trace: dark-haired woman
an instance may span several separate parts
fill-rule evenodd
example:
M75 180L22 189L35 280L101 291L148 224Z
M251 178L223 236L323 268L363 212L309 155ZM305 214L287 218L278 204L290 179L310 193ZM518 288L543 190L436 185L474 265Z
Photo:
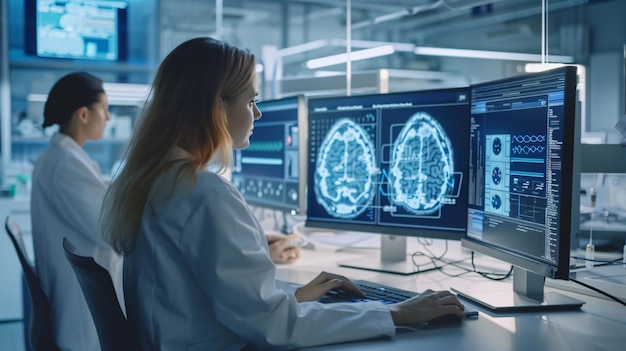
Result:
M76 277L64 254L61 238L68 237L81 254L92 256L111 273L120 299L123 295L121 280L122 257L116 254L108 244L97 235L97 224L103 198L108 185L102 176L98 164L88 156L83 147L87 140L97 140L102 138L106 123L110 118L107 96L100 79L86 72L74 72L63 77L55 83L49 93L44 109L44 127L59 125L59 131L52 135L49 146L41 153L34 168L32 180L31 209L32 230L37 273L50 303L56 343L61 350L100 350L96 329Z

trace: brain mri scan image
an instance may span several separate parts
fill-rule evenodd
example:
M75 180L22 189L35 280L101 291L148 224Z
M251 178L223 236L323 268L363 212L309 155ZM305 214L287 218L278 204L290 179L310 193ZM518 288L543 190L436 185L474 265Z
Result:
M319 204L332 216L338 218L352 218L357 216L370 206L374 196L375 188L375 179L379 171L376 167L375 158L375 149L368 135L359 125L348 119L339 119L331 128L325 136L320 146L314 177L315 185L314 190Z
M308 105L306 183L306 225L312 227L413 236L425 234L453 238L464 235L467 228L468 174L469 146L471 122L469 117L470 103L467 88L453 88L390 93L345 96L341 95L308 99ZM502 138L502 154L506 153L506 140Z
M428 114L423 112L418 112L409 119L400 132L393 145L389 174L390 188L392 189L391 200L396 206L401 206L411 213L418 215L425 215L433 213L443 205L443 200L452 187L454 167L453 160L453 152L450 141L440 124Z

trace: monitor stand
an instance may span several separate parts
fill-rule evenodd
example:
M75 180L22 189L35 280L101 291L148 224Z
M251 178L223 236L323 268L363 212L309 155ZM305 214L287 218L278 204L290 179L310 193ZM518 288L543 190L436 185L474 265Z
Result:
M288 219L287 212L283 211L281 211L282 217L282 227L281 225L280 231L282 234L289 235L293 233L292 227L289 224Z
M294 217L298 214L295 210L273 210L274 225L274 229L285 235L289 235L294 233L294 227L299 220ZM281 217L280 222L277 217L277 212Z
M524 312L578 310L585 302L554 292L544 293L544 289L545 277L528 271L522 268L514 266L513 277L513 290L493 290L487 291L479 287L480 291L451 288L451 290L460 296L473 302L495 313Z
M343 267L367 270L388 273L403 275L409 275L433 270L438 268L431 261L420 258L420 262L414 263L411 259L407 258L407 238L403 236L385 235L381 235L381 249L380 257L366 257L347 260L339 262L339 266Z

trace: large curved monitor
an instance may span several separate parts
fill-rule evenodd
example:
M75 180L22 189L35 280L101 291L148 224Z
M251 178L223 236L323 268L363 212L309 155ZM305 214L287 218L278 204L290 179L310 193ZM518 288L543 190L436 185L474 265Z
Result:
M460 240L465 235L467 203L467 175L469 135L469 91L466 87L384 94L311 98L308 103L308 129L307 212L306 226L327 229L369 232L383 234L381 261L373 259L343 265L361 268L403 274L417 273L417 269L406 258L406 236ZM386 239L395 246L387 251Z
M544 294L544 278L568 279L569 275L571 235L577 231L577 216L572 214L578 209L579 185L575 151L579 142L575 67L563 67L557 69L478 84L471 85L471 122L469 156L469 193L467 238L462 241L463 246L508 262L514 265L513 292L491 292L481 295L477 292L457 291L461 294L486 307L498 311L579 308L583 303L554 293Z
M263 116L254 123L254 132L250 138L250 144L248 148L234 151L232 171L232 182L240 191L249 204L281 211L293 214L303 214L305 210L305 180L300 177L302 164L298 161L305 156L302 144L304 137L302 130L306 131L306 103L303 95L278 99L261 101L257 105Z

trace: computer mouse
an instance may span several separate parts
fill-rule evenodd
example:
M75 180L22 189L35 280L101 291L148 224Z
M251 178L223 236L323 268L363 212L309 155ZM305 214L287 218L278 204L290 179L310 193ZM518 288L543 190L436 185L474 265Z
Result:
M428 322L430 324L435 325L452 324L456 324L460 323L464 319L477 319L479 314L478 311L467 307L464 311L464 317L460 317L454 314L444 315L436 318Z
M443 325L456 324L460 324L461 322L464 318L454 314L448 314L436 318L429 321L428 324L433 325Z

